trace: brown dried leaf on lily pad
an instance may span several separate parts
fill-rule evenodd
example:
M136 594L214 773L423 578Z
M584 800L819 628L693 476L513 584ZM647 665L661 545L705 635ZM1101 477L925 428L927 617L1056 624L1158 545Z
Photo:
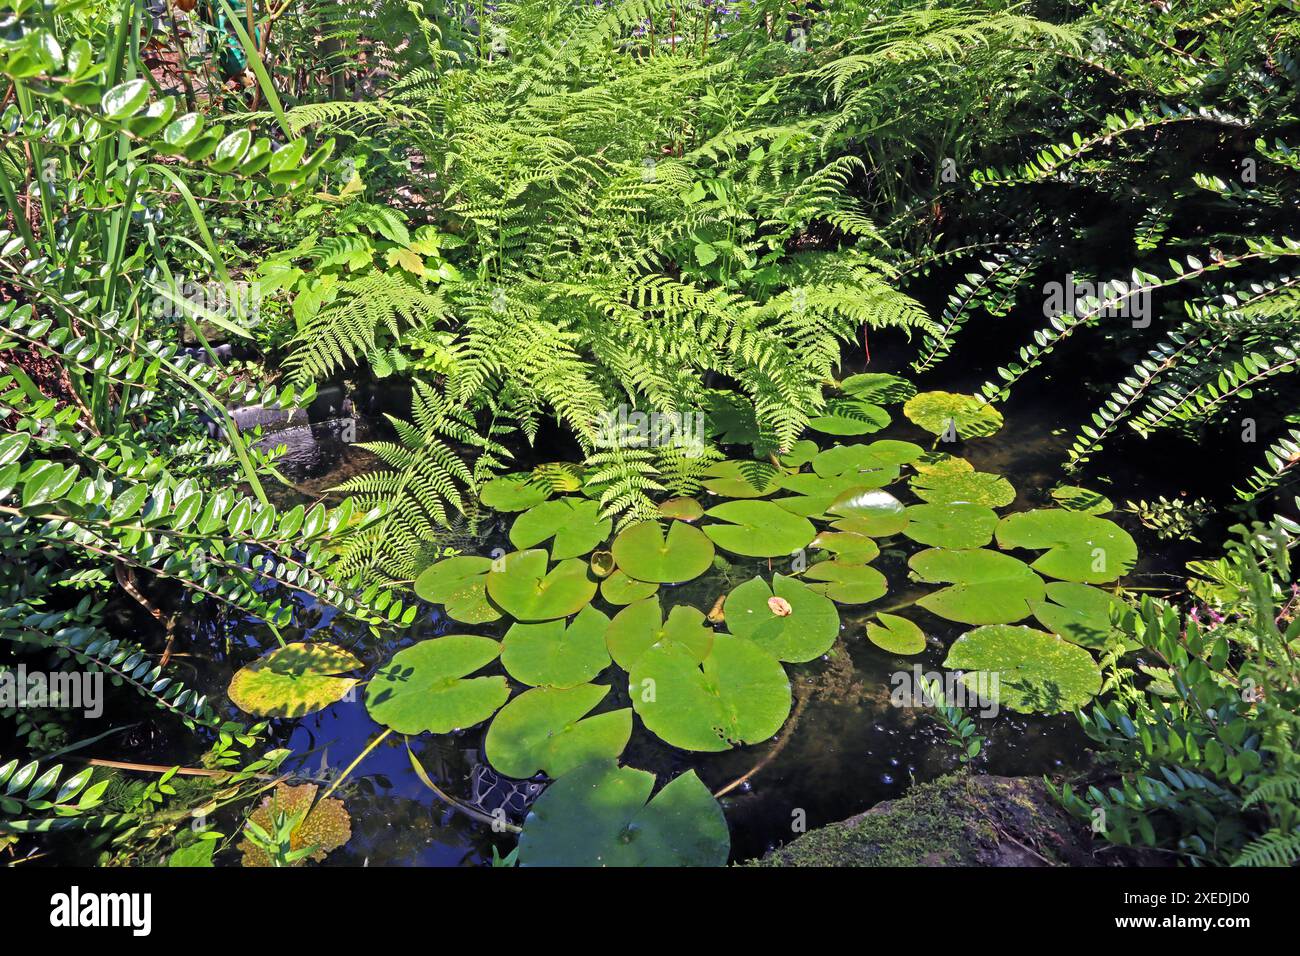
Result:
M350 817L342 800L327 797L312 807L300 824L292 831L290 842L292 851L315 845L317 849L296 866L308 859L314 862L321 862L328 853L346 844L351 836ZM305 784L294 787L281 783L250 816L250 820L269 832L274 829L273 811L279 809L291 817L312 805L319 787L315 784ZM242 852L242 865L246 867L270 867L272 862L265 851L244 838L236 847Z

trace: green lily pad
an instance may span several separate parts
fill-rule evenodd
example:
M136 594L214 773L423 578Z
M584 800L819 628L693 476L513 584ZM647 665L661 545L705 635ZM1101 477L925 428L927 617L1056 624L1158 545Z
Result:
M770 501L731 501L711 508L706 514L720 523L704 525L703 531L718 546L731 553L751 557L772 557L788 555L806 546L815 535L817 529L805 518L792 514Z
M1099 516L1111 512L1114 506L1110 499L1098 492L1076 486L1061 486L1051 491L1051 497L1063 508L1073 511L1077 511Z
M916 387L906 379L887 373L864 373L850 376L840 383L840 390L846 394L868 401L883 404L904 402L916 394Z
M992 624L1011 623L1025 618L1030 612L1029 602L1041 600L1045 593L1043 581L1024 563L1011 556L985 549L951 550L932 548L917 553L909 559L909 566L921 581L929 583L952 583L951 587L927 595L916 601L920 606L945 619L970 624Z
M966 671L961 680L970 689L978 692L981 698L988 699L1022 713L1059 713L1083 706L1097 694L1101 686L1102 675L1091 655L1087 651L1056 636L1024 626L995 625L977 628L963 635L951 646L943 666Z
M398 652L378 670L367 686L365 700L367 711L375 721L399 733L411 735L426 732L442 734L471 727L492 716L506 701L510 692L505 676L467 678L496 659L501 654L501 644L486 637L467 635L453 635L420 642Z
M626 605L654 595L659 590L659 583L639 581L629 577L621 570L616 570L603 580L600 586L600 592L603 599L612 605Z
M927 475L942 475L962 473L968 473L974 471L974 466L966 459L942 452L929 452L912 462L912 466L918 474Z
M538 623L514 623L503 638L502 663L511 676L523 683L536 686L545 685L563 688L586 683L595 677L609 665L610 660L605 641L605 631L609 623L609 617L588 604L566 625L562 619Z
M443 606L446 614L454 620L468 624L486 623L499 619L501 614L488 600L486 590L487 576L492 566L492 559L476 556L454 556L438 562L423 571L414 581L414 590L421 599Z
M1134 610L1121 599L1110 593L1085 584L1058 581L1046 584L1047 601L1033 602L1031 606L1034 616L1046 629L1064 639L1085 647L1100 649L1118 641L1125 643L1125 629L1112 623L1112 611L1117 613L1121 621L1133 618Z
M678 776L649 800L655 781L653 773L617 765L612 761L597 761L569 772L549 786L530 809L518 842L520 866L595 867L643 867L724 866L730 851L729 831L721 807L692 770Z
M1131 536L1113 521L1082 512L1059 509L1040 509L1006 516L999 524L995 534L1001 548L1048 549L1031 566L1047 576L1068 581L1097 584L1115 581L1133 568L1138 556L1137 547Z
M530 481L535 484L539 484L546 488L553 494L564 494L580 491L583 486L583 475L581 466L570 462L551 462L539 464L533 468L530 475Z
M841 560L851 563L864 563L872 560L879 556L880 550L874 539L861 533L836 531L823 531L810 543L810 548L820 549L838 555Z
M814 430L836 436L853 436L874 433L888 426L891 420L887 411L879 405L856 397L827 401L826 413L809 419L808 426Z
M810 589L841 604L865 604L882 597L888 590L888 584L883 574L866 564L839 560L820 562L809 567L804 573L804 579Z
M678 521L669 522L666 535L663 524L650 520L629 526L615 538L612 548L618 567L629 577L642 581L658 583L680 583L694 579L710 567L715 552L712 542L697 528Z
M867 624L867 636L872 643L891 653L902 655L913 655L923 652L926 646L925 636L921 628L909 619L896 615L881 612L876 615L878 621Z
M253 716L268 717L295 717L318 711L344 698L359 681L355 678L337 676L361 667L363 663L346 650L332 644L299 642L276 648L236 672L228 687L228 697L241 710Z
M682 605L672 607L666 622L663 618L660 602L657 597L650 597L630 604L617 614L606 629L604 636L607 652L623 670L628 671L649 648L662 644L680 645L698 662L708 656L715 634L699 610L693 607Z
M831 477L822 477L815 474L805 473L781 477L780 483L783 488L795 492L795 495L772 499L773 503L794 514L806 517L822 517L827 508L846 492L853 489L867 490L866 486L861 485L854 474Z
M626 708L589 717L585 716L608 694L609 687L589 683L568 688L540 687L529 690L510 701L497 713L486 733L484 748L489 762L503 776L521 779L544 773L553 779L594 760L616 759L627 745L632 729L632 710Z
M895 496L884 490L877 489L867 491L853 490L842 495L826 510L839 518L832 526L841 531L853 531L875 537L886 537L904 530L909 522L906 508ZM844 519L851 519L853 523L849 524Z
M839 615L832 601L795 579L776 574L770 587L760 576L739 585L728 594L723 609L728 631L739 637L746 638L779 660L795 663L809 662L826 653L833 645L839 633ZM774 604L786 613L778 614Z
M875 450L877 445L885 445L884 441L867 445L834 446L818 454L812 463L813 471L822 478L834 478L848 475L855 476L854 486L878 488L886 486L898 478L904 452L891 444L880 450ZM911 443L895 443L899 445L906 445Z
M703 487L710 492L721 497L748 499L764 497L773 493L778 487L776 480L783 472L768 462L749 460L743 461L725 460L710 466L704 473Z
M659 513L665 518L688 522L692 522L702 517L704 513L704 508L697 499L686 497L677 497L660 502L658 506Z
M916 475L910 483L914 493L923 500L932 503L973 503L995 508L1009 505L1015 500L1016 490L1006 478L992 473L971 471L943 474Z
M595 597L597 584L590 574L586 563L576 558L562 561L549 570L546 552L538 548L507 554L487 576L487 593L495 604L518 621L542 621L566 617L577 612Z
M908 524L903 534L924 545L954 549L980 548L990 543L999 519L992 509L982 504L964 503L926 504L912 506L907 509Z
M791 703L790 683L780 662L749 640L725 634L716 634L710 654L701 662L679 644L661 644L644 652L630 671L629 692L635 708L646 728L669 744L688 750L715 752L726 750L737 744L756 744L775 735L789 714Z
M480 492L480 500L486 506L502 512L524 511L537 505L551 497L553 493L550 486L545 481L534 481L531 474L515 474L494 479L484 484Z
M1003 424L1003 418L997 409L976 396L938 391L917 394L904 405L904 414L910 421L933 434L941 436L955 432L956 438L965 439L990 436L1000 430Z
M811 440L804 439L794 443L788 452L779 456L779 460L782 466L786 468L796 469L812 461L819 452L819 446Z
M600 517L600 503L587 499L559 498L546 501L531 508L517 517L510 530L510 540L518 550L526 550L554 538L550 556L557 561L587 554L608 537L612 527L612 519Z

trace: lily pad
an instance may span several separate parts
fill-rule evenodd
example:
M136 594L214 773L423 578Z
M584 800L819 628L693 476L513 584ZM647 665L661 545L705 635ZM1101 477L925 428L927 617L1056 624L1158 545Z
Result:
M593 551L588 561L589 568L593 576L604 579L614 572L616 566L612 552L607 550Z
M796 469L812 461L819 452L819 446L811 440L804 439L794 443L788 452L779 456L779 460L782 466L786 468Z
M749 460L743 461L725 460L710 466L704 473L703 487L711 493L722 497L747 499L765 497L777 490L776 480L783 472L768 462Z
M344 698L359 681L355 678L337 676L361 667L363 663L345 649L327 643L292 643L273 650L237 671L230 683L227 693L232 702L244 712L254 716L275 717L300 716L320 710Z
M696 661L702 661L710 653L715 633L708 625L702 612L693 607L682 605L671 608L667 622L663 619L661 606L658 597L651 597L630 604L618 613L606 629L604 636L607 652L623 670L628 671L649 648L662 644L682 646Z
M869 445L838 445L823 451L812 462L813 471L824 479L852 475L857 476L853 484L860 487L883 487L898 478L902 461L897 460L905 453L891 444L879 452L873 449L884 442L879 442ZM902 445L911 443L896 443Z
M1011 556L985 549L951 550L932 548L917 553L909 559L909 565L919 579L928 583L952 583L948 587L920 598L917 604L946 619L969 624L1011 623L1025 618L1030 612L1029 602L1041 600L1045 593L1043 582L1025 563Z
M492 559L476 556L454 556L440 561L426 569L414 581L414 590L421 599L443 606L446 614L454 620L469 624L487 623L499 619L501 614L488 600L486 590L487 576L492 566Z
M1063 508L1073 511L1079 511L1094 515L1101 515L1111 512L1114 506L1110 499L1098 492L1076 486L1061 486L1051 491L1051 497Z
M879 405L859 398L847 398L829 400L824 414L811 418L807 424L810 428L823 433L838 436L853 436L874 433L888 426L891 420L887 411Z
M489 638L471 635L453 635L419 642L398 652L378 670L367 686L365 701L367 710L375 721L399 733L411 735L426 732L442 734L470 727L490 717L509 697L509 687L504 676L467 678L496 659L501 654L501 644Z
M840 383L840 390L846 394L868 401L884 404L904 402L916 394L916 387L906 379L887 373L864 373L850 376Z
M509 537L517 549L525 550L552 539L551 558L557 561L587 554L608 537L612 527L612 519L600 517L600 503L587 499L559 498L543 502L522 513L513 523Z
M853 531L875 537L886 537L904 530L909 522L906 508L895 496L886 491L877 489L868 491L855 490L845 493L828 508L829 513L841 519L852 519L851 525L844 520L836 520L832 526L838 530Z
M514 623L503 638L502 663L511 676L523 683L536 686L545 685L563 688L586 683L603 671L610 663L605 641L605 633L610 618L589 604L581 610L567 626L562 619L538 623Z
M932 503L973 503L995 508L1009 505L1015 500L1016 490L1006 478L992 473L971 471L943 474L916 475L910 483L914 493L923 500Z
M791 695L789 682L780 661L749 640L725 634L716 634L709 655L701 663L680 644L659 644L640 655L630 673L629 692L635 709L648 729L671 745L688 750L715 752L729 749L736 744L756 744L775 735L790 713Z
M903 534L924 545L954 549L980 548L990 543L999 519L992 509L981 504L965 503L925 504L912 506L907 509L908 524Z
M1003 424L1003 418L997 409L976 396L940 391L933 391L919 394L908 400L904 407L904 415L916 425L936 435L955 434L956 438L965 439L990 436L1000 430Z
M703 516L704 508L696 498L678 497L659 502L658 509L661 515L665 518L688 522L693 522Z
M1081 646L1100 649L1117 641L1125 643L1125 629L1112 624L1112 612L1116 613L1121 621L1134 617L1133 609L1121 599L1108 592L1085 584L1059 581L1046 584L1047 601L1034 602L1031 606L1035 618L1047 629L1058 636Z
M1091 655L1085 650L1054 635L1024 626L995 625L978 628L963 635L951 646L943 666L964 671L962 682L979 695L1022 713L1059 713L1083 706L1097 694L1101 686L1102 675Z
M731 553L750 557L772 557L788 555L806 546L815 535L816 529L807 519L790 513L770 501L732 501L710 508L706 515L721 523L704 525L703 530L718 546Z
M486 506L502 512L524 511L537 505L551 497L553 493L549 484L543 481L534 481L531 474L515 474L494 479L484 484L480 492L480 500Z
M1113 521L1082 512L1059 509L1041 509L1010 515L1002 519L996 530L996 538L1001 548L1048 549L1032 565L1034 569L1048 576L1068 581L1097 584L1115 581L1133 568L1138 556L1137 547L1131 536Z
M975 467L966 459L943 452L929 452L912 462L912 466L918 474L927 475L942 475L973 472Z
M274 816L282 812L290 819L306 813L289 833L289 851L315 849L291 865L298 866L323 861L329 852L345 845L351 839L351 820L342 800L331 798L316 800L318 785L309 783L295 786L277 783L271 794L263 798L261 805L250 814L249 819L270 833L275 829ZM241 853L241 865L245 867L270 867L275 865L266 851L246 837L236 847Z
M569 772L548 787L531 808L519 840L520 866L595 867L643 867L724 866L730 851L729 833L722 809L692 770L677 777L650 799L656 777L649 772L615 765L614 761L597 761Z
M921 628L909 619L896 615L881 612L876 615L878 621L867 624L867 637L877 646L891 653L902 655L914 655L922 652L926 646L925 636Z
M836 554L842 560L852 563L864 563L872 560L879 556L880 550L874 539L861 533L836 531L823 531L811 542L810 547Z
M815 474L805 473L785 476L779 481L783 488L795 492L795 495L771 499L774 503L791 513L806 517L822 517L831 504L850 489L868 490L866 485L861 485L854 474L831 477L822 477Z
M775 574L771 587L761 577L755 577L732 590L724 602L724 614L728 629L732 634L747 639L780 660L795 663L813 660L827 652L833 645L839 633L839 615L832 601L791 577ZM782 614L775 613L771 601L774 596L785 600Z
M587 563L575 558L561 561L548 571L547 553L539 548L511 553L501 560L501 568L490 571L487 577L487 593L494 603L518 621L542 621L566 617L577 612L595 597L597 583L590 575Z
M602 598L609 603L618 606L630 604L655 594L660 587L657 583L639 581L629 577L621 570L616 570L601 582L600 591Z
M666 535L663 525L658 522L651 521L631 525L620 533L613 542L612 549L617 565L627 576L642 581L658 583L680 583L696 578L710 567L715 552L712 542L696 527L677 521L669 522Z
M489 762L501 775L522 779L542 773L554 778L595 760L616 759L627 745L632 729L632 709L626 708L589 717L585 716L608 694L609 687L589 683L568 688L540 687L528 691L510 701L497 714L487 730L484 747Z
M544 486L553 494L562 494L580 491L583 486L583 475L581 466L571 462L550 462L537 465L532 470L530 478L532 483Z
M839 560L820 562L809 567L803 574L809 588L841 604L865 604L882 597L888 590L886 578L877 570L865 564Z

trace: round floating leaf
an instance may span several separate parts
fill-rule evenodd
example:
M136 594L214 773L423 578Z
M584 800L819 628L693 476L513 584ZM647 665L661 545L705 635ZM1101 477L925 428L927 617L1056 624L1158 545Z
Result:
M514 623L503 639L502 662L510 675L524 684L570 687L590 681L609 665L611 659L606 649L605 632L610 618L589 604L581 610L567 626L562 619L540 623Z
M678 497L663 501L658 506L659 513L665 518L689 522L693 522L703 516L705 510L697 499L686 497Z
M583 488L583 478L581 466L570 462L552 462L537 465L531 470L531 482L545 487L553 494L562 494L576 492Z
M1137 559L1137 547L1131 536L1113 521L1086 513L1061 509L1041 509L1009 515L1000 522L996 530L996 538L1001 548L1048 549L1031 565L1034 569L1048 576L1068 581L1097 584L1116 580L1131 570Z
M627 605L655 594L660 586L656 583L640 581L630 578L621 570L616 570L600 584L600 592L603 599L612 605Z
M626 708L589 717L585 717L608 693L610 687L585 684L568 688L538 687L524 693L507 703L492 721L485 738L485 752L491 766L506 777L529 778L540 772L554 778L595 760L615 759L623 752L632 731L632 710Z
M950 648L943 666L964 671L962 682L981 697L1023 713L1059 713L1083 706L1100 691L1102 675L1092 657L1087 651L1056 636L1024 626L995 625L978 628L961 636Z
M698 609L687 606L676 606L671 609L667 621L663 619L658 597L650 597L630 604L617 614L605 631L604 638L608 653L623 670L628 671L649 648L662 644L679 645L697 661L701 661L709 654L714 638L714 632Z
M839 436L853 436L874 433L888 426L891 420L887 411L879 405L858 398L832 399L828 402L825 414L811 418L808 423L809 428L828 434Z
M726 598L723 609L728 631L739 637L746 638L779 660L795 663L810 661L828 652L839 634L839 614L829 599L796 580L776 574L771 587L761 577L755 577L732 590ZM771 601L775 595L786 603L778 606L786 613L776 614Z
M1116 641L1125 642L1125 629L1112 624L1112 612L1118 615L1120 622L1133 617L1133 609L1121 599L1112 594L1089 585L1071 582L1049 582L1046 587L1047 601L1034 602L1031 606L1035 618L1047 629L1058 636L1081 646L1100 649Z
M466 678L498 658L502 645L488 638L470 635L454 635L420 642L398 652L378 670L367 686L365 702L368 712L375 721L401 734L446 733L470 727L490 717L509 698L509 687L504 676Z
M950 583L954 585L918 599L918 605L945 619L970 624L1011 623L1022 619L1030 614L1029 602L1041 600L1045 594L1043 582L1027 565L1011 556L988 550L948 550L933 548L916 553L909 560L909 565L920 580L929 583Z
M999 519L992 509L981 504L956 503L952 504L927 504L911 506L907 509L908 525L903 532L910 538L925 545L954 549L980 548L990 543Z
M902 655L912 655L920 653L925 649L926 641L925 636L921 628L909 619L896 615L881 612L877 614L877 621L867 624L867 637L877 646L891 653Z
M710 567L715 552L713 545L698 528L676 521L669 522L666 535L664 526L660 522L651 521L630 525L615 538L612 548L618 567L630 577L642 581L660 583L680 583L697 577Z
M611 551L603 550L593 552L589 559L589 567L594 577L605 578L614 572L616 565Z
M515 474L494 479L484 484L480 492L480 499L483 504L498 511L507 512L524 511L541 503L552 496L552 490L546 482L532 480L532 476L527 474Z
M1105 496L1097 492L1077 486L1061 486L1051 491L1051 497L1063 508L1073 511L1083 512L1094 515L1103 515L1113 510L1113 503Z
M874 539L863 534L853 532L823 531L815 538L809 547L830 552L839 556L841 560L851 563L865 563L878 557L880 550Z
M912 463L913 468L918 474L929 475L941 475L973 472L975 467L966 459L941 452L931 452L925 454Z
M840 388L843 393L868 401L884 404L904 402L916 394L916 387L906 379L887 373L864 373L850 376L840 383Z
M613 761L597 761L569 772L551 784L531 808L519 840L520 866L594 867L599 866L626 867L723 866L730 852L728 828L721 807L692 770L676 777L647 803L656 780L653 773L614 765Z
M551 557L555 561L585 555L608 537L612 527L612 520L600 517L600 506L597 501L585 499L561 498L543 502L531 508L515 519L510 531L510 541L520 550L531 548L553 538Z
M879 489L867 491L853 490L836 499L828 509L829 513L841 518L832 524L837 530L851 531L875 537L886 537L904 530L909 522L906 508L897 498L888 492Z
M548 571L547 553L543 550L531 549L506 555L501 561L502 568L491 570L487 577L487 591L490 598L504 611L519 621L541 621L566 617L577 612L595 597L597 583L590 575L586 563L578 559L566 559Z
M702 484L709 492L722 497L746 499L764 497L773 493L778 487L776 481L783 473L769 462L750 460L744 461L728 460L719 462L707 468Z
M447 615L457 621L469 624L486 623L500 618L500 612L488 602L486 590L487 575L493 565L490 558L471 556L455 556L438 562L421 573L414 582L414 589L419 597L429 602L442 605Z
M641 654L630 672L629 689L633 705L646 727L670 745L689 750L713 752L730 749L735 744L754 744L774 736L790 713L791 697L789 681L779 661L749 640L725 634L716 634L709 656L701 663L679 644L661 644Z
M917 394L904 405L904 414L911 421L931 433L941 436L954 433L956 437L963 439L992 435L1002 428L1003 420L997 409L976 396L938 391Z
M791 496L772 499L774 503L793 514L805 517L821 517L840 496L851 489L868 490L866 486L860 484L854 474L832 477L824 477L807 473L784 476L781 480L782 487L797 493Z
M732 501L710 508L706 514L720 523L704 525L703 531L720 547L734 554L755 557L771 557L788 555L806 546L815 535L816 529L807 519L789 512L769 501Z
M807 439L796 442L787 453L778 457L782 467L796 469L812 461L819 452L819 448L816 443Z
M923 500L932 503L973 503L995 508L1009 505L1015 500L1016 490L1006 478L990 473L970 471L941 474L917 475L911 480L911 487L914 493Z
M808 586L813 590L841 604L864 604L877 599L887 593L888 585L884 575L869 565L836 560L820 562L809 567L804 574L804 580L811 582Z
M254 716L275 717L300 716L320 710L342 699L358 683L358 679L336 676L360 668L363 663L347 651L332 644L292 643L273 650L238 671L230 682L228 694L232 702L244 712Z
M856 476L855 487L882 487L897 479L906 453L905 449L895 446L907 446L911 443L893 442L876 442L869 445L837 445L818 454L812 463L814 472L825 479L850 475ZM878 450L876 446L886 446Z

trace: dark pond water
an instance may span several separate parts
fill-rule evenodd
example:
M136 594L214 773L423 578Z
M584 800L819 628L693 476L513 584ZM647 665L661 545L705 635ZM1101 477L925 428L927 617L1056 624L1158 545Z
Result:
M891 593L870 605L841 607L841 638L828 656L806 665L785 665L800 703L790 724L773 741L720 754L687 753L665 745L638 725L622 762L658 772L661 781L692 767L714 792L761 766L757 772L722 798L732 835L733 860L749 859L797 836L797 826L815 827L853 815L957 766L956 758L927 712L890 706L891 675L901 671L938 672L947 647L964 629L914 607L908 612L930 637L926 652L912 658L895 657L866 641L865 623L876 611L902 605L924 592L907 581L906 557L921 546L903 540L872 563L890 578ZM400 738L392 736L364 758L341 790L353 820L353 839L328 857L327 865L476 865L490 861L492 845L507 853L515 840L446 807L415 776ZM1046 504L1075 424L1086 416L1088 396L1049 380L1021 392L1004 410L1007 426L995 436L944 448L1009 478L1020 493L1008 512ZM1082 768L1089 757L1073 717L1029 718L1005 711L977 721L988 742L976 765L981 773L1050 774ZM489 811L502 806L516 824L545 783L500 780L482 758L484 726L455 735L414 737L410 744L431 777L446 792ZM288 768L308 778L326 779L350 763L380 731L358 696L306 717L274 722L273 742L293 750ZM219 701L232 672L275 643L255 622L224 617L195 621L185 659L202 663L194 676ZM316 608L307 608L285 638L328 640L349 648L366 662L370 673L402 646L446 633L471 631L429 607L412 628L380 641ZM1104 488L1115 500L1183 492L1188 476L1173 460L1144 456L1141 464L1113 453L1100 470L1113 482ZM1126 584L1176 588L1178 579L1169 572L1191 555L1195 546L1153 541L1130 516L1115 515L1138 538L1144 558ZM373 465L367 453L338 441L339 428L324 428L321 452L308 456L319 471L303 478L303 490L317 492ZM767 561L744 560L681 586L661 590L665 607L684 602L706 610L733 585L770 569ZM967 367L962 375L930 376L920 387L972 392L985 370ZM898 437L929 446L933 438L910 425L894 406L894 425L861 441ZM614 686L600 710L628 706L627 689L613 668L596 680ZM508 515L467 550L487 553L505 541ZM473 632L500 637L505 624L474 627ZM892 370L878 359L872 371ZM550 448L538 460L560 457ZM905 483L890 489L906 496Z

